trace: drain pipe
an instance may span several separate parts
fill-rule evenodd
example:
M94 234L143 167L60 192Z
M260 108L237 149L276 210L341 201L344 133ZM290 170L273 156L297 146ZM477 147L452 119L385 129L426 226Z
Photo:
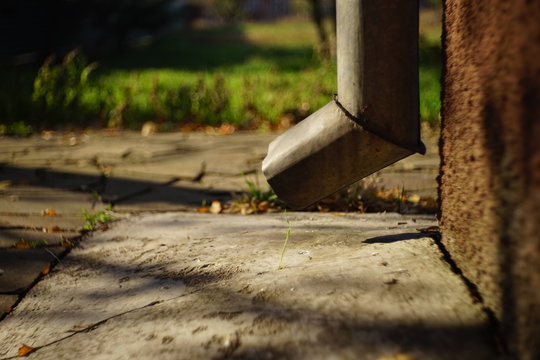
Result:
M280 199L293 209L302 209L331 194L385 167L414 153L425 153L425 148L420 139L418 105L418 0L337 0L337 51L338 93L331 102L274 140L269 146L268 153L262 164L263 172L268 182Z

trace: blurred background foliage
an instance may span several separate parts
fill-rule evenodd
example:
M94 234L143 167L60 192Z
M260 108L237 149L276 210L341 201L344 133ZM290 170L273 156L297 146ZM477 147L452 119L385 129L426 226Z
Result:
M140 129L145 122L152 121L161 131L189 130L226 124L239 129L281 130L301 120L329 101L336 88L334 0L4 0L0 4L0 36L4 45L0 51L0 134L24 135L46 129L116 128ZM440 3L436 0L421 1L420 49L421 120L436 124L439 118L440 38Z

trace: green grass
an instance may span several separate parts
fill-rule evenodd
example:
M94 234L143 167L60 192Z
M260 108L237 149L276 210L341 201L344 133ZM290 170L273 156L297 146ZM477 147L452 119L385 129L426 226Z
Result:
M67 106L61 105L67 94L59 94L53 108L32 100L33 82L37 72L36 68L18 68L15 72L5 67L0 68L0 76L3 80L0 89L0 133L25 132L19 121L31 124L34 128L104 126L138 129L146 121L155 121L164 130L173 130L188 122L206 125L234 124L239 127L254 128L272 128L284 118L299 121L331 100L331 96L336 90L336 68L333 62L320 59L316 51L316 34L312 23L296 21L273 24L250 24L206 28L183 32L99 61L98 66L80 87L69 89L79 95ZM421 119L435 123L439 116L439 80L440 66L438 37L431 27L429 34L422 38L421 47L420 83L421 87L420 106ZM53 92L63 92L55 85Z
M442 10L439 8L424 9L420 14L420 35L419 50L420 60L419 75L420 97L420 116L422 120L432 123L438 123L440 119L440 85L441 63L441 22Z
M315 35L310 23L284 23L279 25L251 24L198 30L173 36L127 54L123 54L103 62L100 69L96 71L94 83L90 87L83 102L89 106L97 104L104 91L111 95L112 103L107 107L112 108L126 98L126 91L130 93L130 109L124 120L123 126L135 128L147 120L169 121L175 124L187 121L194 121L215 126L225 122L241 125L251 121L256 125L273 123L286 114L293 114L299 118L307 115L329 101L331 95L335 90L335 66L331 63L320 61L314 53ZM191 109L177 112L175 117L171 99L179 93L192 98ZM193 104L193 93L200 93L206 108ZM212 99L211 92L218 92L224 95L223 99ZM222 88L215 91L217 78L221 83ZM219 113L207 108L218 107ZM295 36L285 36L292 31ZM219 100L224 103L218 106Z

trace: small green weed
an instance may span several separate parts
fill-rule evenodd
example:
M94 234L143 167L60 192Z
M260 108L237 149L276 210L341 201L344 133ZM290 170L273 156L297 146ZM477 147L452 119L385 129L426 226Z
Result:
M26 124L25 122L21 121L17 121L8 125L2 124L0 124L0 135L9 135L17 137L25 137L31 135L33 131L32 126Z
M251 199L254 199L260 202L265 201L271 202L275 202L277 200L277 196L273 191L273 190L264 191L258 187L252 182L246 179L245 180L246 184L248 188L248 194Z
M104 211L90 212L84 209L83 208L83 213L82 217L85 221L83 228L85 230L90 231L94 229L100 225L104 225L109 222L113 220L113 217L109 213Z
M288 219L286 210L284 210L284 216L286 223L287 221L288 226L283 247L281 253L280 260L277 269L280 270L282 269L282 265L284 256L286 249L291 233L292 225L290 221Z
M259 213L273 212L284 207L283 205L278 199L276 194L271 189L266 191L262 190L260 186L245 178L245 182L247 186L247 190L242 195L242 196L234 200L225 208L224 212L229 213L240 213L244 215Z

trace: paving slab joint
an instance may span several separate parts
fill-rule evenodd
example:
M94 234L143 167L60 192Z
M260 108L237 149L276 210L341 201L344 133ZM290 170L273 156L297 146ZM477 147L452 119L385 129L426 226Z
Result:
M26 295L41 279L48 275L40 272L32 282L32 283L25 288L14 292L5 292L1 294L4 295L9 294L14 295L18 295L18 299L16 301L11 307L11 309L15 309L16 307L22 300ZM53 259L50 263L50 268L48 272L49 273L55 268L58 263L62 261L71 250L74 247L69 247L64 249L60 254L56 255L53 254ZM10 313L3 311L0 314L0 322ZM80 241L80 237L78 240Z
M194 294L198 290L194 290L173 298L162 300L153 301L145 305L127 310L110 316L106 318L77 330L70 331L70 334L47 343L32 348L31 353L34 353L42 349L61 342L82 333L88 333L93 331L97 329L102 325L116 318L138 311L161 304L168 301L175 300L182 297L186 297ZM21 356L17 355L8 357L0 358L0 360L9 360L18 358ZM21 295L17 301L17 305L21 301L24 296L25 295ZM0 322L1 320L8 314L5 314L0 318ZM16 305L12 306L15 307Z
M442 260L448 264L452 272L453 272L462 280L468 291L474 303L480 304L483 312L487 318L488 322L488 330L494 346L499 352L502 358L509 358L509 348L505 338L504 338L502 334L500 322L497 318L493 309L486 305L484 300L476 284L467 277L464 274L452 257L450 253L443 243L441 237L441 233L437 230L426 233L426 235L432 238L435 242L442 255Z

